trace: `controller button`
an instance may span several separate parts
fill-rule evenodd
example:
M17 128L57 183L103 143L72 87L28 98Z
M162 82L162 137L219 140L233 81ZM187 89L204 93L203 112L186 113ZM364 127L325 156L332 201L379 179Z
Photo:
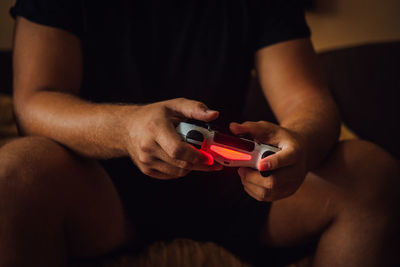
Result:
M271 175L271 171L262 171L260 172L263 177L267 177Z
M262 156L261 158L263 159L264 158L269 156L273 154L275 154L275 152L271 151L265 151Z
M199 142L203 142L204 141L204 137L202 133L196 130L191 130L187 133L186 138L188 138Z

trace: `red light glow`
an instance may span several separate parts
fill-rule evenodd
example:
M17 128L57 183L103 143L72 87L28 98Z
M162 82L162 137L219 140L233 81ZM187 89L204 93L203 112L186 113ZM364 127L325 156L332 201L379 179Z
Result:
M251 155L249 155L245 153L240 152L230 149L223 147L222 147L215 145L211 145L210 148L210 150L214 152L227 159L234 160L251 160Z
M214 158L208 153L202 150L199 150L201 153L207 157L207 162L205 164L210 166L213 165L214 161Z

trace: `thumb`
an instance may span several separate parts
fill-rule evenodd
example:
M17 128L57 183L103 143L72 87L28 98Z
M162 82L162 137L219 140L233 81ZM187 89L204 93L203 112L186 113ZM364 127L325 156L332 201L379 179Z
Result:
M175 99L169 106L172 110L176 112L180 115L184 117L199 120L208 122L209 121L215 120L219 116L219 112L214 110L210 110L204 103L198 101L190 100L183 98L179 99Z

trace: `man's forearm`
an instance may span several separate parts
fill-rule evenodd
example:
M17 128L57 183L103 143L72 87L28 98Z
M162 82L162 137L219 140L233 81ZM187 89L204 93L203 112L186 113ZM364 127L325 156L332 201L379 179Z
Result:
M326 98L310 99L305 99L302 101L298 101L297 104L291 107L290 112L286 113L284 118L281 118L280 123L281 126L294 132L299 135L304 142L307 160L307 167L310 170L318 166L325 157L337 140L340 129L340 121L338 112L335 104L331 98L328 95Z
M126 130L124 126L123 119L133 113L137 106L110 105L104 104L95 104L84 101L75 96L56 92L43 91L32 94L30 97L15 103L17 118L21 132L26 135L35 135L44 136L54 140L66 146L76 152L87 157L100 158L109 158L123 156L128 154L124 145L124 141L127 137Z

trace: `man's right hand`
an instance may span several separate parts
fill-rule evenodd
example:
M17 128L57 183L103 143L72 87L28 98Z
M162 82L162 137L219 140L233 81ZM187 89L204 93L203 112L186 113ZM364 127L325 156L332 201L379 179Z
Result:
M140 106L135 110L134 115L130 118L126 118L126 127L127 133L126 146L131 157L140 170L145 174L152 177L162 179L170 179L182 177L192 170L209 171L221 170L222 166L213 162L211 155L206 154L183 141L177 133L175 128L178 123L189 118L208 122L216 119L219 115L218 111L211 110L203 103L183 98L171 100Z
M165 179L175 178L184 176L191 170L201 170L205 171L221 169L218 165L208 165L210 158L181 140L175 130L174 123L191 118L204 121L211 121L218 117L218 111L210 111L203 103L182 99L176 99L142 106L126 105L100 104L88 102L78 97L82 83L83 68L82 45L78 37L64 30L35 23L18 16L14 41L14 108L20 131L26 135L44 136L65 146L81 156L98 159L107 159L129 155L143 173L156 178Z

